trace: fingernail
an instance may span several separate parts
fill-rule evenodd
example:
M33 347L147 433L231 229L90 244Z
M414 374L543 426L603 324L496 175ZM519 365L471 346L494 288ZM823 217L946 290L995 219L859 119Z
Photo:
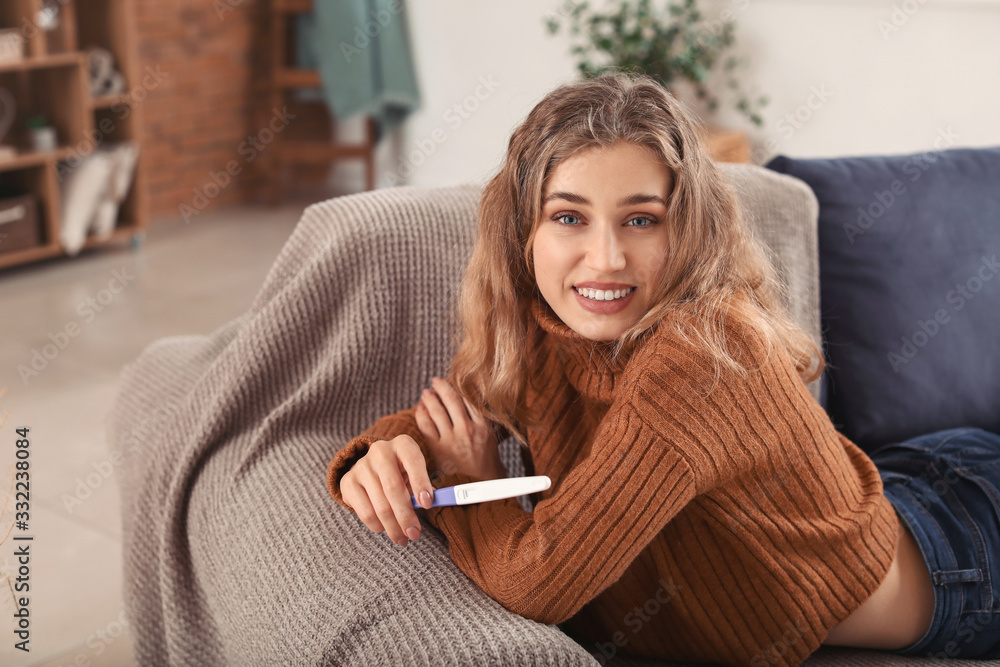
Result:
M415 541L419 538L420 532L419 528L412 527L406 530L407 535L411 540Z
M420 494L420 504L426 509L430 508L432 504L432 500L430 494L426 491L422 491Z
M401 537L396 543L397 545L406 547L409 543L406 537Z

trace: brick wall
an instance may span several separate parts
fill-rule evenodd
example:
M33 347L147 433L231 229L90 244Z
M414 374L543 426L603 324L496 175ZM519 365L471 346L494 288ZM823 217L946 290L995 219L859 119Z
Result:
M150 88L142 106L146 183L152 216L180 215L186 210L202 211L240 201L259 199L267 183L265 172L268 145L247 141L265 127L272 114L266 82L270 58L268 0L135 0L139 73L150 67L163 73L162 82ZM307 136L329 141L329 120L324 108L315 104L308 107L291 103L288 109L298 116L281 135ZM302 188L324 183L328 168L295 171L293 180ZM227 167L240 173L229 177Z

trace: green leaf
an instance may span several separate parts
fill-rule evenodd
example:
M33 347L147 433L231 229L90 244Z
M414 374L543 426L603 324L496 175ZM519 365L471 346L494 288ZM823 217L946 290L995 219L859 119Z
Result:
M708 22L695 0L636 0L606 0L602 8L593 8L590 0L585 0L573 5L571 10L562 15L564 22L549 16L546 26L550 34L556 34L563 28L567 28L572 55L581 74L591 77L610 69L643 72L665 85L683 78L694 83L699 98L709 100L709 108L713 110L718 107L718 101L703 85L714 77L725 75L727 102L749 117L753 109L767 104L767 98L759 95L751 105L750 99L741 89L739 78L733 75L736 69L749 61L729 51L735 42L735 20Z

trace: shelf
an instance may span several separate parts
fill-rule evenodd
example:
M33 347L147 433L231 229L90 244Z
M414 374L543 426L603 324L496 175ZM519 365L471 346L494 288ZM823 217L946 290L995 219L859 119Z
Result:
M0 268L3 268L59 256L62 254L62 247L57 243L34 247L8 253L0 254Z
M276 71L274 75L275 84L279 87L284 88L321 88L321 78L318 70L306 69L280 68Z
M77 66L85 61L85 55L78 52L73 52L29 58L19 61L0 64L0 72L15 72L58 67L73 66Z
M131 96L128 92L123 94L107 96L96 98L91 98L90 105L92 109L109 108L124 104L127 105L131 105Z
M298 13L309 13L313 11L313 4L312 0L274 0L274 7L275 11L284 12L293 14Z
M93 131L93 115L85 106L87 95L87 69L81 54L51 56L46 59L50 66L0 70L0 86L6 89L13 97L16 111L15 124L4 142L17 148L22 152L27 152L31 144L25 122L30 116L44 115L55 130L58 144L65 146L79 146Z
M61 245L57 242L7 253L0 253L0 269L8 267L55 257L61 256L63 252ZM110 243L130 241L137 234L143 233L142 227L134 222L123 223L120 219L119 224L115 229L110 237L105 239L98 239L92 236L88 236L84 243L82 250L103 246Z
M61 256L63 252L61 245L57 242L7 253L0 253L0 269L8 267L55 257ZM119 220L119 224L109 238L99 240L95 237L89 235L83 244L83 250L100 247L110 243L129 241L137 234L143 233L143 227L133 222L127 222Z
M28 167L44 165L51 162L57 162L61 160L67 160L80 154L76 149L65 147L55 151L37 152L24 152L20 153L13 159L0 161L0 172L22 169Z
M43 5L57 9L60 18L54 31L35 30L25 42L25 59L0 65L0 85L12 93L18 113L14 126L3 142L16 147L19 152L13 159L0 161L0 180L6 195L31 195L37 203L40 246L0 254L0 269L66 255L60 239L62 186L65 170L98 147L121 141L135 142L141 149L130 189L122 200L111 236L101 240L87 234L83 248L92 248L143 236L148 223L144 187L141 111L127 92L141 75L137 71L133 0L0 0L0 25L17 26L30 22ZM93 47L110 51L126 84L124 94L93 98L90 91L90 63L87 51ZM44 115L55 129L60 148L51 152L31 152L30 134L25 121L33 115ZM129 107L129 114L120 113L121 105Z
M110 237L106 239L100 240L92 236L88 236L84 244L83 249L87 249L102 246L109 243L128 240L140 231L139 227L134 225L125 226L120 224L115 229Z

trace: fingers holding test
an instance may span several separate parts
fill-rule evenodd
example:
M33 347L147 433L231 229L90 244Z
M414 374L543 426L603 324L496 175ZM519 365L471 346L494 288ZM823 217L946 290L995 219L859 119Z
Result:
M419 535L420 525L411 503L399 460L400 456L410 456L407 442L400 442L400 438L411 443L413 447L419 449L409 436L398 436L391 441L381 441L373 444L365 458L374 457L368 468L373 473L374 477L366 489L373 508L387 535L398 545L405 546L408 538L416 539L413 534Z
M399 499L400 494L405 493L405 488L400 477L389 474L385 475L379 474L379 482L375 487L380 490L370 495L379 519L385 528L386 534L396 543L402 546L406 544L408 538L401 523L400 516L404 516Z
M361 520L372 532L379 533L385 529L369 496L368 489L374 488L377 484L377 475L366 466L356 464L349 472L345 474L341 481L342 494L345 501L356 513Z
M431 507L434 490L427 471L427 462L417 444L411 440L412 446L400 449L399 458L401 466L405 469L409 482L410 490L424 510ZM415 526L419 530L420 526L419 521L414 513ZM409 507L409 498L407 500Z
M387 536L396 543L402 545L406 543L407 538L397 518L394 501L403 485L402 478L394 461L388 461L385 456L387 452L394 459L391 451L387 448L380 451L372 448L367 456L382 455L375 464L369 467L371 479L364 485L374 511L383 527Z

